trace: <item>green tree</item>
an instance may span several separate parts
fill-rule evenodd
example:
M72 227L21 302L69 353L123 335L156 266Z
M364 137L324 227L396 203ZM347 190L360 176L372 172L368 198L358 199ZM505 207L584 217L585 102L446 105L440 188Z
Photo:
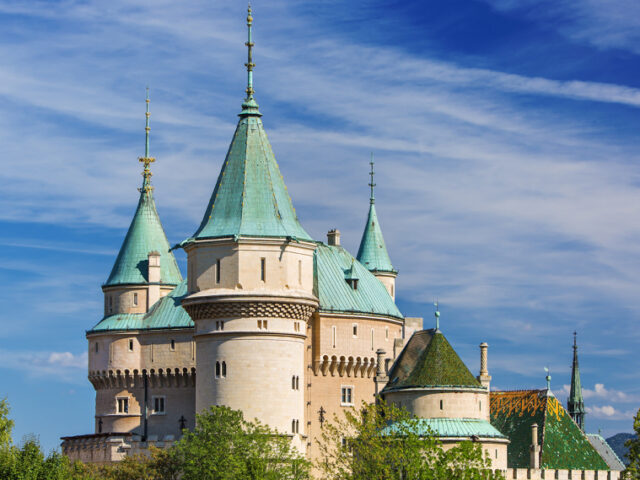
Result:
M309 478L309 464L299 452L292 447L290 437L281 435L256 421L250 422L244 419L242 413L222 406L215 406L205 413L197 416L196 429L186 433L175 446L174 454L184 480L299 480Z
M479 444L464 442L446 452L437 438L429 431L418 431L416 419L394 405L382 402L376 405L362 404L360 409L345 410L343 418L334 417L333 422L325 423L320 444L321 459L316 465L324 480L394 480L400 478L408 480L432 480L448 478L467 480L483 479L489 480L502 478L501 474L490 470L491 462L484 454Z
M3 448L11 444L11 435L14 424L14 422L8 417L10 409L6 398L1 400L0 401L0 448Z
M625 478L633 480L640 480L640 408L634 417L633 426L635 433L635 437L626 441L625 444L629 449L626 456L630 463L625 471Z

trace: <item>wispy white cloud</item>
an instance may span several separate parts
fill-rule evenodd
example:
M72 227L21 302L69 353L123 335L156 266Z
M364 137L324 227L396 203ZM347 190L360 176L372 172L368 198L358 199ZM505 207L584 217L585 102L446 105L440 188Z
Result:
M640 396L627 393L619 390L606 388L604 384L600 383L596 383L593 389L585 388L582 389L583 396L585 400L600 399L604 399L611 402L620 403L640 403ZM564 384L561 393L567 396L570 394L570 385Z
M87 353L75 354L68 352L42 351L21 351L2 349L0 352L0 368L21 371L33 378L49 377L61 381L82 384L86 381Z
M618 409L611 405L605 405L599 406L586 407L587 414L593 416L591 417L599 419L616 420L626 420L631 422L635 415L637 411L631 410L622 411Z

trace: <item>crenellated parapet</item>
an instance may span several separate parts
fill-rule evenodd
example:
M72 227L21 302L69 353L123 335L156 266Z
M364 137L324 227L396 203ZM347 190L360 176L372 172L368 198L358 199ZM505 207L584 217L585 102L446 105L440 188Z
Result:
M377 367L377 363L374 357L333 356L324 355L323 357L315 359L313 363L313 367L314 375L348 377L359 378L370 378L375 374Z
M317 301L302 299L286 299L282 298L272 299L263 297L249 298L245 296L240 296L236 298L220 295L208 297L192 297L183 301L183 307L189 314L193 320L224 318L279 318L304 321L308 320L317 307Z
M164 368L144 370L115 370L89 371L88 378L96 390L119 388L125 389L140 388L144 387L144 377L146 374L150 388L167 387L180 388L191 387L195 387L196 368L169 368Z

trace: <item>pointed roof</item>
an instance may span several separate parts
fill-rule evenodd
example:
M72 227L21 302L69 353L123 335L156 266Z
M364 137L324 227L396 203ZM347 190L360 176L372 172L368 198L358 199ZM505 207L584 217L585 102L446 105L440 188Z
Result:
M389 372L389 382L382 392L409 388L442 387L484 388L468 369L444 336L439 330L429 329L414 333Z
M490 392L490 406L491 424L508 437L511 442L508 449L507 464L509 468L529 468L530 462L531 424L538 424L538 442L542 447L540 463L542 469L601 470L609 470L609 467L571 417L554 395L548 395L546 389L536 390Z
M182 281L182 277L156 210L151 183L151 172L148 165L156 160L149 156L149 100L147 96L145 157L138 159L144 163L143 180L138 205L114 265L107 281L103 286L109 286L127 284L144 284L148 282L148 253L155 251L160 254L161 277L161 284L176 285Z
M374 189L375 185L373 180L375 172L373 168L374 164L372 156L370 173L371 179L369 186L371 186L370 205L367 222L365 228L360 244L357 256L357 259L372 272L380 272L397 273L392 264L388 254L376 212L375 205Z
M239 114L240 119L201 224L191 239L214 238L240 236L292 238L298 240L313 240L300 224L262 123L261 116L254 98L253 82L252 41L252 19L250 8L247 20L249 34L248 39L248 61L246 65L248 74L247 95L242 105L243 111Z
M584 430L584 419L585 409L582 391L578 360L577 333L574 332L573 358L570 393L567 402L568 412L580 428Z

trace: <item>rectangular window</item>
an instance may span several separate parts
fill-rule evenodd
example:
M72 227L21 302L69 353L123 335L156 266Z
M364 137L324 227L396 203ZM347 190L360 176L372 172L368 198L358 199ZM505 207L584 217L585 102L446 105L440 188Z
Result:
M138 306L138 293L134 292L133 295L133 304L134 306Z
M389 337L389 328L387 327L385 327L385 341L388 341Z
M333 348L336 348L337 332L336 326L332 326L332 344Z
M371 332L371 350L374 350L374 330L372 327Z
M129 412L129 401L128 397L120 397L122 398L117 398L117 413L121 414L125 414Z
M218 259L216 261L216 269L215 274L216 280L216 284L219 284L221 280L221 261L222 260Z
M353 405L353 387L351 386L342 386L341 389L341 405L344 406L348 406Z
M352 323L352 329L353 337L356 338L357 338L358 334L358 324L354 323L353 325Z
M132 339L129 339L128 343L128 347L129 351L133 352L134 344Z
M175 350L175 340L172 339L170 342L170 350L173 351Z
M164 414L165 412L165 397L163 396L154 396L153 399L153 413L156 414Z
M97 341L95 344L95 353L98 353L99 349L99 345Z
M265 282L266 280L266 258L261 258L260 261L260 275L261 281Z
M298 262L298 282L300 286L302 283L302 262L300 259Z

